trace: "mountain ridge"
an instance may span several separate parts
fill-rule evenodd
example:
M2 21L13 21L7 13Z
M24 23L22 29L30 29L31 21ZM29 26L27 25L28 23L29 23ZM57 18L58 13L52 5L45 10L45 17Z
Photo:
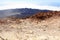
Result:
M42 10L36 9L26 8L22 8L20 9L14 9L4 10L0 10L0 17L5 17L12 16L16 16L17 18L17 16L22 18L31 16L32 15L33 15L38 12L47 12L52 10Z

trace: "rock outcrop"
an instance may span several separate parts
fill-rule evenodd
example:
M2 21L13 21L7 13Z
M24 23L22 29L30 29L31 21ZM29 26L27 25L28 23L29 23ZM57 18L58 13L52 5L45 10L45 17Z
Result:
M39 12L29 18L35 18L42 19L49 18L53 16L60 16L60 11L50 11L46 12Z

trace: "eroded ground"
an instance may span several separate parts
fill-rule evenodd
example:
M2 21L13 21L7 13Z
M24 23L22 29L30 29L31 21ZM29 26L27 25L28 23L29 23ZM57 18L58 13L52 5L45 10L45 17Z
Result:
M60 40L60 17L53 17L45 20L39 21L34 20L36 21L29 19L22 19L24 20L21 19L16 22L17 21L14 21L8 20L8 23L1 22L0 25L0 40ZM5 22L6 22L6 21L5 20ZM2 23L2 24L1 25L1 23Z

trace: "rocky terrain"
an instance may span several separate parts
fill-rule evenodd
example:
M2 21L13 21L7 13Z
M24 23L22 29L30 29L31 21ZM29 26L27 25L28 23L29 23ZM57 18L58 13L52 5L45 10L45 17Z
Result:
M6 18L0 19L0 40L60 40L60 12L55 11L53 12L39 12L36 14L30 17L22 19L18 18L11 18L13 17L9 18Z

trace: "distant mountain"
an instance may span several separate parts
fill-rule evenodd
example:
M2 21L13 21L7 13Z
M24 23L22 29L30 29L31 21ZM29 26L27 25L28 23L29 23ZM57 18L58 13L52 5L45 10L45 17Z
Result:
M0 10L0 18L9 17L11 16L12 18L12 16L21 18L25 18L33 15L39 12L47 12L51 10L42 10L36 9L26 8L22 8L20 9L12 9L4 10Z

